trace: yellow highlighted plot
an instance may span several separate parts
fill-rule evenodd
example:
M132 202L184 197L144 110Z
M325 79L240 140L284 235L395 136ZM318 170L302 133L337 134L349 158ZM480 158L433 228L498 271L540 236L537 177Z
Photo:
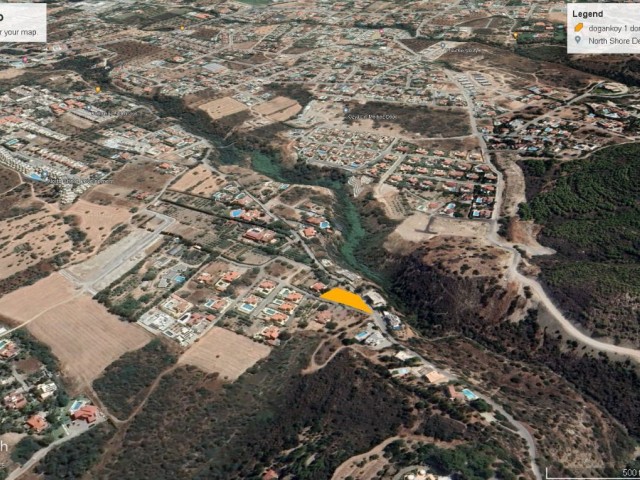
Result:
M337 303L339 303L370 314L372 310L360 296L341 288L334 288L320 296L322 298Z

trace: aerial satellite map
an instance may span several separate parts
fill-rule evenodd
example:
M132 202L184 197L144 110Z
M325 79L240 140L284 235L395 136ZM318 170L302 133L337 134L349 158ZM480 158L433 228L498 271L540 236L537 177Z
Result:
M640 480L640 2L595 3L536 0L61 0L27 2L0 2L0 480Z

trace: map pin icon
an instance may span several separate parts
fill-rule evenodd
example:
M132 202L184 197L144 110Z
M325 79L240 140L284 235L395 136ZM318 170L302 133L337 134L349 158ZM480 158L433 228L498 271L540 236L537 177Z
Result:
M576 36L575 39L576 43L580 43L581 38L580 36Z

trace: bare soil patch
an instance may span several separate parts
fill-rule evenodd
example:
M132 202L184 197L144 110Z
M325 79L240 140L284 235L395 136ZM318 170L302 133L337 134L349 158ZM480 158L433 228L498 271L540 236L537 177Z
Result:
M295 100L282 96L278 96L271 100L254 107L254 111L260 114L268 117L275 121L284 121L300 112L302 110L302 106Z
M54 273L47 277L30 286L24 287L0 298L0 312L11 321L13 325L20 325L46 310L48 308L57 303L70 300L76 292L68 281L58 273Z
M199 107L202 110L214 120L217 120L227 116L242 112L248 110L248 107L242 103L230 97L226 97L208 102Z
M159 192L170 177L165 174L161 171L157 169L157 163L150 161L141 161L127 165L113 176L113 184L118 186L125 187L134 191Z
M271 348L263 344L257 343L243 336L219 327L213 327L200 341L192 346L180 359L178 363L194 365L208 373L218 372L221 378L227 380L234 380L255 363L269 354Z
M219 190L220 187L225 183L224 179L217 176L203 165L199 165L184 173L177 181L170 186L171 190L190 193L203 196L210 196Z
M434 216L429 226L429 232L440 235L446 235L466 237L473 237L484 238L488 232L488 224L482 222L463 220L440 216Z

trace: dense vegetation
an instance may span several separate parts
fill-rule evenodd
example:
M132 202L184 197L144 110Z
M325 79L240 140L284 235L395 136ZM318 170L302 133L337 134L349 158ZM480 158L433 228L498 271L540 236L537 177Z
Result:
M11 452L11 458L14 462L22 464L26 463L33 455L35 453L46 445L43 441L35 439L33 436L25 436L14 446Z
M385 448L385 457L390 458L393 462L405 465L428 465L437 475L448 475L452 472L456 472L459 478L467 480L482 480L495 477L506 480L513 480L517 478L510 469L508 453L488 437L486 442L471 444L463 444L451 449L440 448L434 445L421 443L415 448L409 448L403 440L398 440L391 443ZM521 463L519 467L523 470Z
M48 345L39 342L25 330L21 329L22 330L17 330L12 333L12 337L18 341L22 349L24 350L44 364L50 372L55 373L58 369L58 360L53 354L51 349Z
M65 251L49 258L43 259L32 265L3 279L0 280L0 297L27 285L31 285L40 280L46 277L67 263L72 252Z
M127 431L117 457L107 467L106 472L97 472L99 478L137 479L142 478L166 479L259 478L265 468L272 466L299 479L327 479L340 463L355 454L369 449L397 431L398 427L410 419L410 413L396 387L384 380L376 368L357 355L341 351L328 366L308 376L297 373L306 365L318 342L314 338L293 337L284 348L274 350L268 358L250 369L234 383L222 385L216 377L191 368L180 368L165 377ZM279 457L287 449L287 456Z
M102 375L93 382L93 388L110 412L120 419L127 418L140 403L146 394L150 386L160 373L176 362L177 357L160 339L154 339L142 348L138 350L126 353L106 368Z
M637 319L637 310L640 298L640 185L637 180L640 174L640 144L629 144L608 148L594 154L591 158L557 165L546 162L528 161L523 164L530 198L528 206L521 206L521 216L532 219L544 226L541 237L542 243L556 250L558 254L536 260L542 269L544 279L554 296L573 319L580 322L596 334L637 341L640 329Z
M391 289L407 311L412 322L419 330L429 336L440 336L456 333L463 334L505 357L548 367L568 380L584 395L595 400L623 424L635 437L640 437L640 378L631 365L608 360L606 356L592 357L576 350L566 350L557 337L541 330L537 322L537 312L533 312L523 321L516 323L504 321L506 308L517 301L517 296L510 302L506 290L492 278L462 278L446 273L435 267L423 264L424 251L418 250L411 255L395 262L395 274ZM466 299L460 303L461 294Z
M627 58L616 55L602 55L597 57L582 57L568 54L564 45L541 45L523 46L521 45L516 48L516 53L530 59L551 62L569 66L578 70L609 78L627 85L634 86L640 85L640 62L634 57Z
M65 442L48 453L36 467L36 473L43 475L45 480L73 479L79 479L97 462L103 452L107 441L113 436L115 430L109 423L102 423L79 436Z

